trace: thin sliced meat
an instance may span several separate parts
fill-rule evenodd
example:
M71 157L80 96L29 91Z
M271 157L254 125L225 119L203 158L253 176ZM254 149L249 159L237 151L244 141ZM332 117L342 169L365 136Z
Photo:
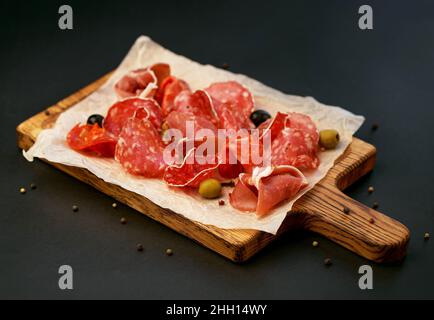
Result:
M187 187L195 188L199 187L200 183L207 179L215 177L217 168L221 164L216 156L214 162L215 163L208 163L200 164L197 160L195 154L196 149L192 149L186 156L183 163L180 165L172 165L167 168L164 175L164 180L169 186L182 188Z
M134 175L139 175L148 178L161 178L166 168L163 156L164 146L160 135L154 126L149 120L132 117L126 123L121 132L116 148L115 159L120 162L123 167L130 173Z
M166 121L167 124L170 129L175 129L179 130L183 137L189 136L189 138L194 140L198 131L202 129L208 129L215 133L218 131L214 124L205 118L204 117L191 115L182 112L174 111L167 116ZM195 129L189 132L188 128L192 128Z
M163 82L168 78L170 77L171 73L171 69L169 65L164 63L157 63L150 67L149 69L154 72L154 76L155 75L157 79L157 84L159 88Z
M214 124L215 127L218 127L219 122L210 97L204 90L199 90L194 93L190 93L189 91L184 91L179 94L176 98L174 102L174 111L180 112L197 117L201 117L205 119Z
M264 216L279 204L284 201L293 199L299 192L307 186L307 181L303 174L295 167L287 166L282 166L278 167L273 167L255 168L252 174L242 174L233 192L230 197L230 202L233 207L242 211L255 211L258 216Z
M301 170L310 170L318 168L320 162L317 155L318 151L319 133L316 126L310 117L297 113L289 113L286 120L284 129L273 139L271 150L272 164L276 166L281 165L290 165L296 167Z
M77 125L68 133L67 138L67 143L73 150L84 153L88 155L99 157L106 157L110 158L114 157L115 149L117 143L117 139L105 129L98 126L98 124L92 125L85 124L87 125Z
M160 130L163 119L160 108L157 102L153 99L133 98L129 98L116 103L110 108L102 126L110 132L117 136L121 133L122 129L127 122L129 118L133 117L138 112L139 117L148 119L154 126L158 130Z
M153 71L152 71L147 68L145 69L141 69L135 70L126 75L118 81L115 85L115 90L119 98L124 99L126 98L140 96L146 89L147 97L152 97L156 93L157 85L158 80Z
M155 98L160 105L161 105L163 116L167 116L171 112L174 110L174 102L176 98L181 92L186 91L190 92L191 91L189 86L186 82L175 77L172 76L165 79L160 86L155 96Z
M237 82L233 81L216 83L205 89L212 99L214 107L221 121L221 127L227 129L232 129L237 130L243 128L254 128L254 124L250 121L250 117L254 109L254 100L252 95L249 90Z

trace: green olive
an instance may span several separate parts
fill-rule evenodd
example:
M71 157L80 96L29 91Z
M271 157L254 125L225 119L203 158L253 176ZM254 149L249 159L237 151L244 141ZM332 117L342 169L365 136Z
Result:
M324 130L320 132L320 145L324 148L328 150L333 149L335 149L339 143L340 139L340 135L337 131L332 129L327 129L329 130Z
M218 180L213 179L209 179L204 181L200 184L199 190L199 194L204 198L209 199L213 199L217 198L221 196L222 189L222 185L221 184Z

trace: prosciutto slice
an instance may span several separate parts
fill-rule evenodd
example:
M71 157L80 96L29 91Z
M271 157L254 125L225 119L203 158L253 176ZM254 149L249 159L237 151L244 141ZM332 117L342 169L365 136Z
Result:
M308 185L307 181L303 174L296 168L291 166L280 166L278 167L273 167L255 168L252 174L241 174L237 183L230 197L230 202L233 207L241 211L250 212L255 212L260 217L264 216L279 204L286 200L292 199L303 189Z

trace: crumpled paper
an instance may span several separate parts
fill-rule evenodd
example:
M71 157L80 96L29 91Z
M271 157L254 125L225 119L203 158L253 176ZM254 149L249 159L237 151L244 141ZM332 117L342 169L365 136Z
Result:
M364 118L353 114L339 107L326 106L309 97L307 98L284 94L244 75L236 74L207 65L202 65L165 49L147 37L142 36L135 43L122 63L107 83L88 97L61 115L53 128L42 131L33 147L23 155L31 162L35 157L43 158L49 161L70 166L85 168L105 181L141 195L163 208L167 208L192 220L226 229L253 229L276 234L283 221L297 199L314 187L316 183L323 179L336 160L345 150L352 140L352 136L364 122ZM254 95L257 106L268 111L273 115L278 112L298 112L310 115L320 129L333 128L340 132L341 142L336 150L320 153L321 164L318 170L306 176L310 185L294 199L280 206L264 218L259 218L255 215L239 212L230 206L228 196L230 189L225 188L223 198L228 205L220 206L217 200L211 201L170 189L161 181L132 176L124 171L120 165L113 160L86 157L70 149L66 143L67 133L78 123L84 123L91 114L106 114L108 109L117 99L113 86L122 76L131 70L151 65L158 62L164 62L170 64L174 75L187 81L193 89L203 89L215 82L234 80L249 88Z

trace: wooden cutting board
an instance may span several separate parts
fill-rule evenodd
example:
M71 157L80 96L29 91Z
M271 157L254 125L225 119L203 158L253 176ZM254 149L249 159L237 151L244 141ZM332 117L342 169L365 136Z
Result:
M225 230L195 222L173 212L160 208L144 197L105 182L84 169L51 163L55 167L92 186L108 195L224 256L236 262L244 262L254 255L284 232L292 229L299 228L315 232L368 259L380 263L399 261L405 257L409 238L409 231L405 226L391 218L365 206L342 193L343 190L374 168L376 157L376 150L374 146L355 138L343 156L339 159L323 181L319 183L296 203L292 211L287 217L277 236L253 230ZM60 114L102 86L111 74L100 79L19 125L17 129L19 147L26 150L30 149L41 130L52 127ZM349 208L349 213L345 213L345 208Z

